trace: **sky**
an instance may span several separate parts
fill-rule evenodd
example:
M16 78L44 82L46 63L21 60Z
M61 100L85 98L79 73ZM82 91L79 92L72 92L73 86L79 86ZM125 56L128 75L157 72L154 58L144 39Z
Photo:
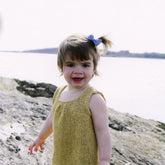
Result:
M145 52L152 52L165 53L165 45L164 47L165 39L165 23L164 19L165 15L165 0L90 0L19 0L0 0L0 50L22 50L43 48L52 47L58 47L61 41L71 34L78 33L86 35L94 34L95 38L97 38L105 34L109 36L113 43L111 51L129 50L131 52L136 52L140 53Z

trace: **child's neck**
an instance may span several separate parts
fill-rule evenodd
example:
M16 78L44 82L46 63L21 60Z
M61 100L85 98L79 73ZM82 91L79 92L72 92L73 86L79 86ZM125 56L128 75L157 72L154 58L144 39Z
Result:
M64 92L63 90L60 96L60 100L63 101L70 101L76 99L78 97L86 90L91 86L89 85L88 85L83 88L73 88L69 86L67 86L64 90Z
M91 86L89 84L84 87L80 88L75 88L69 85L67 87L68 92L69 91L76 92L80 92L84 91Z

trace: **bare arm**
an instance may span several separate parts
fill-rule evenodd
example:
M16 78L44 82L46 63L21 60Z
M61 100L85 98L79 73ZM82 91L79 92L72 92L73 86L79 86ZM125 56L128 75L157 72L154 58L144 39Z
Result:
M53 132L52 125L52 109L48 116L39 134L37 138L29 147L30 152L31 152L32 154L33 150L37 152L39 147L40 147L42 151L43 147L42 149L42 143L43 145L45 141L48 136Z
M111 156L111 141L109 129L108 124L108 110L107 108L104 100L100 94L96 94L94 95L93 95L90 101L90 102L89 106L92 113L92 117L97 140L99 151L99 165L109 165Z

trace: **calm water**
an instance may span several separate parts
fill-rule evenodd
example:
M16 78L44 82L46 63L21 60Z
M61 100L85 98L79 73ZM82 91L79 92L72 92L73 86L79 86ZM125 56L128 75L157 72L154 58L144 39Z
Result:
M121 112L125 112L149 119L159 120L165 123L165 60L156 59L126 58L119 58L101 57L98 69L100 73L100 76L96 76L91 82L92 85L103 92L107 100L108 106L116 110ZM22 80L28 80L40 82L45 82L54 84L58 86L64 85L65 83L64 79L60 75L56 65L56 55L40 54L32 54L4 53L0 53L0 76L8 77L13 78L18 78Z

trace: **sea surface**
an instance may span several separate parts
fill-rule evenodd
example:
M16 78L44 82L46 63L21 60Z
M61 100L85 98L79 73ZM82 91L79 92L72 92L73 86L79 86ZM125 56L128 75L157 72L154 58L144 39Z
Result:
M107 101L108 107L112 108L118 111L128 113L142 117L147 119L151 119L160 121L165 123L165 60L161 59L137 58L128 58L106 57L101 57L98 69L100 76L95 76L91 82L91 86L92 85L103 93ZM6 53L0 52L0 76L3 77L13 78L17 78L21 80L26 80L36 82L40 82L51 83L55 85L60 86L66 84L65 80L60 75L57 65L56 55L48 54L26 53Z

